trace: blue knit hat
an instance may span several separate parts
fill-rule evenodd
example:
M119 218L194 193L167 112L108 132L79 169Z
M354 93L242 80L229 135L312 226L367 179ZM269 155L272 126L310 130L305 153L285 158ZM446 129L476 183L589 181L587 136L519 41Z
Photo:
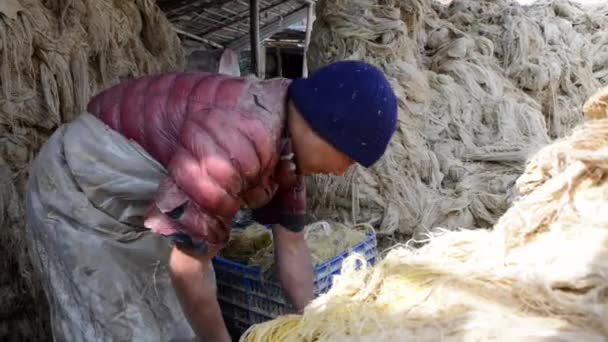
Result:
M398 111L397 99L388 81L378 68L360 61L341 61L320 68L308 78L295 80L290 84L288 94L311 128L325 140L363 166L370 167L383 155L396 128Z

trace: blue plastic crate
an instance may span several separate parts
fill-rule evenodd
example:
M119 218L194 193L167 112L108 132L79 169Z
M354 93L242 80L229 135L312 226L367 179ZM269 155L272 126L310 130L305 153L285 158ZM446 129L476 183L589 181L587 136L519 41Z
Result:
M227 324L235 334L241 335L251 325L273 319L278 316L295 312L275 275L265 275L257 268L248 266L217 256L213 261L216 276L218 300L224 317ZM325 293L331 288L333 276L340 273L343 261L348 256L354 253L363 254L370 265L375 264L377 255L377 243L374 231L368 233L366 239L349 250L343 251L332 259L315 267L315 296Z

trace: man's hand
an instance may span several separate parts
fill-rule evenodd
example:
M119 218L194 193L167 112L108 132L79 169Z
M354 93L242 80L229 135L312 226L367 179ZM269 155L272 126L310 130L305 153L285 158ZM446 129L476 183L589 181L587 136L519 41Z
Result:
M231 339L225 325L216 295L216 284L211 262L214 251L202 256L197 255L192 251L184 247L175 246L172 250L169 263L172 282L181 305L182 309L199 339L205 341L230 342Z
M304 231L294 232L288 230L282 226L277 224L272 227L274 246L274 252L279 279L289 298L295 309L301 312L304 308L314 298L314 281L313 270L310 252L304 238Z

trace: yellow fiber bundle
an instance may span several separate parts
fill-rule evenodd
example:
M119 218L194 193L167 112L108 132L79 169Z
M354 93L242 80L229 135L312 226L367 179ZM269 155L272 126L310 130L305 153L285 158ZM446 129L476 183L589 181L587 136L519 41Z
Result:
M334 287L307 307L303 315L285 316L251 327L240 341L400 341L413 339L423 341L551 340L570 341L605 341L608 337L608 188L608 119L605 112L586 112L589 117L600 118L577 127L571 135L541 149L528 163L524 173L517 181L520 196L491 230L440 231L429 238L429 243L419 249L403 246L396 247L374 268L354 269L356 256L347 260L341 275L335 279Z
M250 264L250 260L255 257L258 253L262 252L263 253L272 248L272 236L270 231L262 225L258 224L252 224L244 229L234 231L231 235L230 240L225 248L220 252L223 257L242 264Z
M341 252L352 248L357 244L363 241L366 237L366 232L374 229L370 226L364 224L351 227L338 222L320 221L308 226L306 232L306 240L311 252L313 260L313 264L317 265L329 260Z
M315 266L331 259L341 252L352 248L366 238L365 229L373 229L367 225L362 225L351 227L335 222L319 221L305 226L305 237ZM222 250L221 255L228 259L251 266L258 266L264 271L270 270L274 262L272 234L270 230L259 224L253 224L244 229L235 231L226 247Z

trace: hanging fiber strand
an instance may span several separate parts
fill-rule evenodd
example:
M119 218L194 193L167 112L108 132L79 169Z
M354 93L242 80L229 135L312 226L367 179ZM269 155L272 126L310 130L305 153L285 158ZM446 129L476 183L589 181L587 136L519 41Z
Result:
M31 0L0 0L0 190L0 228L0 248L2 255L0 262L0 341L49 341L48 308L40 287L40 281L34 277L27 254L27 246L24 234L23 196L30 162L40 147L60 124L70 121L82 111L93 94L122 80L147 74L180 69L184 63L184 55L179 39L169 23L153 0L57 0L53 1Z
M309 182L311 203L318 218L347 222L367 222L377 228L379 234L403 241L411 237L421 240L436 227L450 229L491 227L509 207L516 195L515 181L523 171L524 162L553 138L563 137L582 121L581 110L584 102L595 90L608 83L608 3L590 9L562 0L542 1L526 7L507 0L455 0L448 6L425 0L319 0L308 59L312 70L338 60L361 59L376 65L385 71L399 98L400 113L398 130L383 160L371 169L356 167L344 177L319 176Z

